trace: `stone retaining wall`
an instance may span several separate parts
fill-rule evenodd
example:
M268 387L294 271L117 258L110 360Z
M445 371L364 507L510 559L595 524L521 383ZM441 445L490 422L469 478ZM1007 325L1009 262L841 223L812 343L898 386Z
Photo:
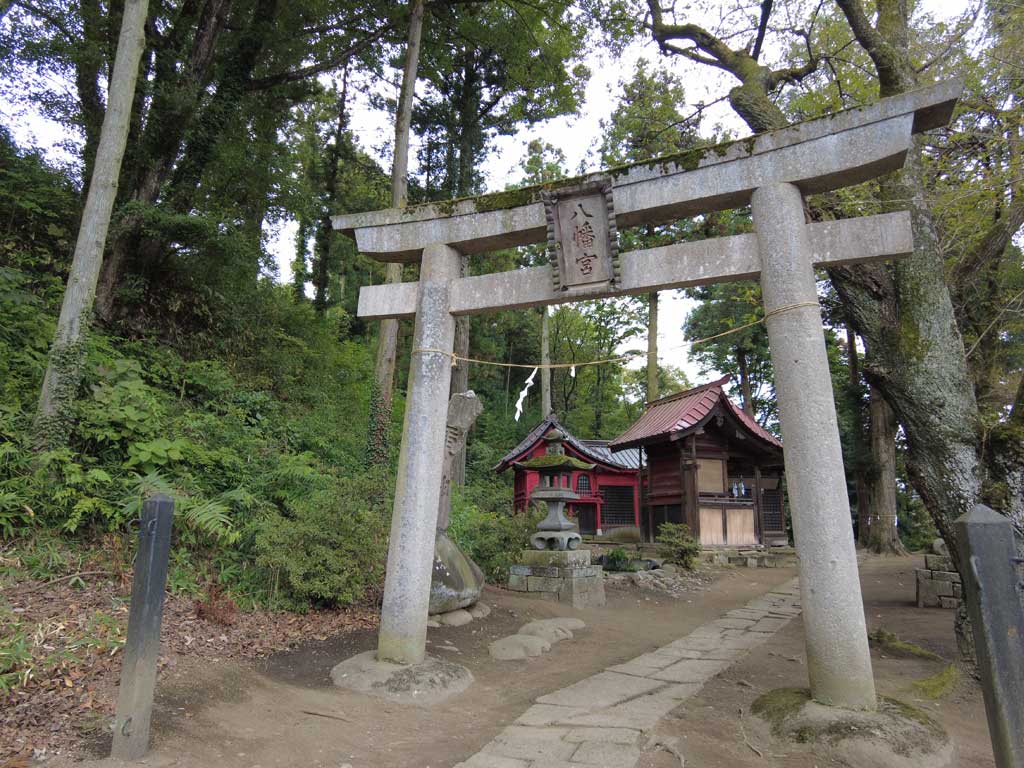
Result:
M937 607L956 610L962 598L962 587L960 575L955 571L950 556L928 553L925 557L925 569L916 569L917 607Z

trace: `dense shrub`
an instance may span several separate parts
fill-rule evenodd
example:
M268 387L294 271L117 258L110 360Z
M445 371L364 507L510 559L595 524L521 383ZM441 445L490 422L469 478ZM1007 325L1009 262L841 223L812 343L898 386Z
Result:
M513 513L510 489L507 485L494 482L482 482L455 492L452 497L452 513L448 533L450 538L482 568L488 583L503 584L507 581L509 567L517 562L523 549L528 546L530 536L536 529L540 516L534 512Z
M614 572L631 571L635 571L636 567L631 565L631 559L628 553L622 548L616 548L611 550L605 555L604 566L605 570Z
M327 482L308 495L287 499L283 511L273 511L256 524L255 550L258 564L270 571L283 593L271 595L272 603L283 597L295 607L310 602L331 605L344 605L360 599L367 590L379 587L383 576L387 550L388 526L391 515L391 478L380 473Z
M696 564L702 549L700 543L691 534L687 524L662 523L657 539L659 555L668 562L676 564L687 569L693 569Z

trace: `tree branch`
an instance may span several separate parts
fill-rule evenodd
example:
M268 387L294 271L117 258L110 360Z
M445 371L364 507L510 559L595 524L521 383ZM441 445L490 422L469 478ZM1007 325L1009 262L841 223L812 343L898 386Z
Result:
M761 5L761 12L757 35L754 42L751 55L755 61L758 59L761 51L768 25L769 18L771 14L773 5L773 0L762 0Z
M844 14L856 38L865 48L870 55L872 49L879 47L882 43L882 39L876 29L872 26L864 8L859 0L835 0Z
M1017 232L1024 224L1024 200L1016 198L1001 216L992 223L977 248L957 265L955 270L954 285L962 291L962 282L974 275L990 261L1001 256Z
M376 32L342 51L328 60L294 70L251 80L247 85L246 90L251 91L267 90L276 86L308 79L322 73L336 69L344 64L353 56L379 40L395 28L395 23L391 22L379 28Z

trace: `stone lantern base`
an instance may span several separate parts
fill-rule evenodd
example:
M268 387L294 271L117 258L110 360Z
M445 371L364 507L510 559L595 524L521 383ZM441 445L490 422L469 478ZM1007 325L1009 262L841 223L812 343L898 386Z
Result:
M603 606L606 601L605 595L603 567L591 564L591 550L523 550L519 563L510 567L508 588L528 596L570 604L576 609Z

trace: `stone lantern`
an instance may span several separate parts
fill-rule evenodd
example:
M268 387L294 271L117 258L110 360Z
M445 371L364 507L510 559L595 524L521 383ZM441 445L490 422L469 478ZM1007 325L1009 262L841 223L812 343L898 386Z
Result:
M538 532L531 536L530 543L536 550L577 550L582 540L580 534L574 530L575 526L564 515L566 503L580 498L571 488L571 472L593 470L596 465L566 455L562 444L565 438L564 433L557 429L553 429L543 438L547 444L546 454L515 465L520 468L537 471L541 478L540 484L531 492L530 501L546 504L548 514L538 525Z

